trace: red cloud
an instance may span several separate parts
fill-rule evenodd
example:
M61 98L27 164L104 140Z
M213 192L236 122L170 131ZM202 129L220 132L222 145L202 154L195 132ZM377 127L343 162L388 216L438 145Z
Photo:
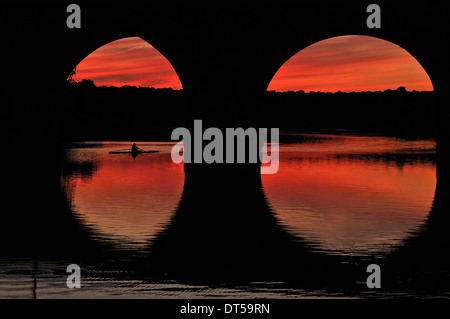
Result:
M408 90L433 90L432 84L426 72L417 61L405 50L390 42L369 36L341 36L318 42L300 51L285 63L277 72L269 85L268 90L283 91L294 90L335 92L340 91L346 92L355 91L372 91L394 89L404 85Z
M77 65L76 74L73 80L80 81L83 79L92 79L97 86L119 86L128 85L161 88L183 89L181 83L174 69L165 57L149 44L138 37L130 37L111 42L101 47L90 54Z

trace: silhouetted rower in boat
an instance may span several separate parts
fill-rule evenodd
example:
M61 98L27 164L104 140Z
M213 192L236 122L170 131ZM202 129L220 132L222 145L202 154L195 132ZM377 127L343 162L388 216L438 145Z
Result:
M133 143L132 147L128 149L124 150L110 151L109 154L126 154L126 153L130 154L130 153L134 156L136 156L143 153L157 153L160 151L154 150L144 150L138 147L137 147L136 143Z
M131 146L131 150L132 154L137 154L143 151L138 147L137 147L136 143L133 143L132 148Z

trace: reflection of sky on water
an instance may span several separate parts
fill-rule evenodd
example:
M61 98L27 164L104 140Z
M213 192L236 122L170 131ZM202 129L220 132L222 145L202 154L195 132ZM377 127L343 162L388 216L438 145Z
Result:
M95 171L89 179L83 178L82 174L71 178L71 197L76 211L85 224L93 226L102 236L114 239L123 245L132 244L145 244L151 236L156 234L161 227L168 222L172 213L176 208L181 196L184 180L183 166L174 164L171 159L170 152L173 143L138 143L139 147L150 150L159 150L161 153L149 154L142 154L134 158L129 154L107 154L112 150L123 149L130 146L130 143L114 143L106 142L101 147L91 148L72 148L69 159L74 163L96 158L97 166Z
M293 233L317 244L318 248L341 254L370 254L387 252L423 223L430 210L435 187L434 141L414 140L404 140L395 138L346 135L307 135L298 135L302 143L281 144L279 149L280 167L276 174L262 176L264 190L280 221ZM183 165L174 164L169 154L174 143L145 142L139 144L140 148L162 151L155 154L144 154L134 158L128 154L107 154L111 150L123 149L132 144L124 142L106 142L101 144L87 143L71 148L69 158L72 167L90 167L85 163L95 163L94 167L79 174L73 173L70 178L70 193L75 210L86 225L92 226L102 236L113 239L122 245L144 244L168 222L180 199L184 180Z
M436 180L435 175L435 164L433 158L435 141L408 141L395 138L356 136L335 136L303 135L305 143L287 144L280 146L280 168L276 175L262 175L264 191L282 223L293 233L317 243L317 247L341 254L369 254L385 252L391 247L407 237L409 232L421 225L429 212L434 194Z

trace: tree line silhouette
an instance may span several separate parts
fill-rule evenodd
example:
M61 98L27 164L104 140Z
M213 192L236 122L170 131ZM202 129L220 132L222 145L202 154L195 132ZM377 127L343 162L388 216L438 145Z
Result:
M346 129L361 132L419 137L430 137L434 135L435 107L433 91L408 91L402 86L396 90L390 90L371 92L332 93L295 91L282 92L268 91L258 105L251 112L253 125L261 127L277 127L283 130L305 131L331 129ZM193 118L185 100L183 90L174 90L170 88L159 89L148 87L125 86L121 87L96 86L94 82L86 79L76 83L69 77L65 89L65 104L58 113L56 120L58 133L62 139L68 141L91 140L169 140L173 128L192 124Z
M169 140L173 127L183 126L186 113L186 109L182 90L174 90L170 88L158 89L147 87L124 86L118 87L95 86L93 81L85 79L79 82L68 82L65 88L65 105L61 109L58 121L58 132L63 140L75 141L82 140Z
M401 135L414 137L429 137L434 136L436 103L434 101L434 91L407 91L405 87L400 87L396 90L352 92L347 93L341 92L332 93L318 92L307 93L300 91L277 92L273 91L267 92L263 104L263 113L271 115L264 119L264 124L272 123L273 125L292 130L347 129L362 132L369 132L387 135Z

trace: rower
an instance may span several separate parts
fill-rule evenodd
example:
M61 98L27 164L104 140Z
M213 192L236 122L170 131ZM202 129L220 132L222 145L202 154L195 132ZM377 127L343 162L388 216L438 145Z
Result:
M133 143L132 147L131 148L131 152L134 153L138 153L139 149L140 150L137 146L136 143Z

